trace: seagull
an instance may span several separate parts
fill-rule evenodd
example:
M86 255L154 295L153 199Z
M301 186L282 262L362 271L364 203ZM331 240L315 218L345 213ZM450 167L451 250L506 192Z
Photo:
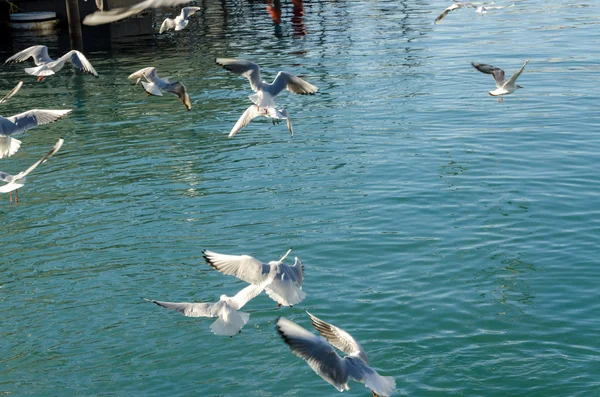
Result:
M228 70L239 75L246 77L250 82L251 88L257 93L249 96L250 100L260 108L276 106L274 100L277 95L285 89L291 92L304 95L309 94L313 94L319 91L317 87L294 75L286 72L280 71L271 84L262 81L260 71L259 65L248 60L232 58L216 58L216 63Z
M31 75L38 76L38 82L42 80L44 77L52 75L62 69L67 61L84 72L98 77L96 70L82 53L76 50L72 50L56 60L49 57L47 47L43 45L36 45L21 51L7 59L4 63L9 63L13 62L18 63L25 61L32 56L37 67L25 68L25 72Z
M277 109L270 107L265 108L262 112L259 107L255 105L251 105L242 115L232 129L227 138L231 138L247 125L250 121L259 116L263 116L272 119L273 124L278 123L282 120L287 120L287 126L291 136L293 136L292 124L287 112L285 109Z
M148 95L162 96L162 90L175 94L183 104L184 104L188 111L191 110L191 100L184 85L179 82L169 82L168 79L162 79L158 76L156 67L146 67L130 75L127 79L136 79L137 77L136 86L140 81L143 76L147 81L141 83Z
M115 22L137 14L147 9L176 6L191 2L191 0L146 0L131 6L112 9L108 11L98 11L88 15L84 19L82 23L86 25L100 25Z
M371 390L374 397L390 397L395 389L395 378L387 376L381 376L369 366L366 353L360 345L347 332L316 317L307 312L313 325L318 331L322 337L316 335L284 317L279 318L276 324L277 330L284 341L290 348L294 354L306 361L311 368L321 377L341 392L349 389L348 380L352 379L362 383ZM334 347L346 354L343 359L336 352Z
M517 78L520 76L530 59L527 59L520 69L515 73L511 77L507 82L505 79L505 73L502 69L486 64L478 64L471 62L472 66L482 73L491 74L493 75L496 83L496 89L492 91L489 91L489 95L499 97L498 102L502 102L502 96L510 94L523 87L516 84Z
M19 91L23 84L23 81L19 81L17 85L10 91L6 94L4 98L0 99L0 104L7 102L7 101Z
M21 141L11 137L11 135L20 133L40 125L55 122L72 111L71 109L60 110L34 109L9 117L4 117L0 116L0 159L11 156L18 151Z
M491 6L486 4L467 2L462 2L456 1L445 9L436 19L434 23L437 24L451 12L463 8L475 8L475 12L476 12L481 16L487 12L487 10L495 9L499 9L511 7L515 5L515 4L508 6ZM494 4L493 2L487 4Z
M195 13L201 9L200 7L183 7L179 16L174 19L166 18L161 25L159 33L161 34L166 31L172 29L176 31L182 30L187 26L189 22L188 18Z
M145 300L154 303L167 309L176 311L188 317L219 317L210 327L211 331L217 335L225 335L231 337L240 332L249 319L248 313L238 311L249 301L261 293L265 285L249 285L232 297L225 295L221 295L219 302L213 303L164 302L142 298Z
M284 264L283 261L291 251L291 249L278 261L272 261L268 263L264 263L248 255L226 255L206 250L203 251L203 256L208 264L220 272L229 275L233 275L238 278L251 284L257 285L267 282L264 288L267 295L277 302L279 307L282 305L291 306L301 302L307 296L302 290L302 285L304 273L304 268L302 263L296 256L294 266Z
M16 189L16 195L15 202L18 202L18 189L23 186L26 180L26 176L36 168L42 163L45 162L58 151L61 147L64 141L61 137L50 151L38 161L32 165L26 170L16 175L11 175L4 172L0 172L0 180L6 182L6 184L0 187L0 193L10 193L10 202L12 202L12 191Z

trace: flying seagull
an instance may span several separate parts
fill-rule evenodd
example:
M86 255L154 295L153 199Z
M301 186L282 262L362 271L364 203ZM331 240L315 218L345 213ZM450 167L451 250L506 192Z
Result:
M38 161L32 165L26 170L16 175L11 175L4 172L0 172L0 180L6 182L6 184L0 187L0 193L10 193L10 202L12 202L12 191L16 190L15 202L18 202L18 189L23 186L26 180L26 176L36 168L42 163L45 162L58 151L61 147L64 141L61 137L50 151Z
M183 7L179 16L174 19L166 18L161 25L159 33L161 34L166 31L172 29L176 31L182 30L187 26L189 22L188 18L195 13L201 9L200 7Z
M44 77L52 75L61 70L67 61L85 73L98 77L97 73L91 64L83 54L76 50L71 50L61 57L55 60L49 57L47 47L43 45L37 45L28 48L17 53L6 60L5 63L20 63L32 57L37 67L26 68L24 69L27 74L38 76L38 82L42 80Z
M137 79L136 85L139 83L142 77L147 81L141 83L148 95L162 96L162 90L175 94L188 110L191 110L191 100L184 85L179 82L169 82L168 79L162 79L158 76L156 67L148 67L137 71L130 75L127 79Z
M502 69L486 64L471 63L474 68L483 73L492 74L496 83L496 89L492 91L489 91L489 95L499 97L498 102L502 102L502 96L510 94L523 87L515 83L523 71L530 59L527 59L520 69L515 73L511 77L507 82L505 79L505 73Z
M232 297L225 295L221 295L219 302L213 303L164 302L142 298L145 300L154 303L167 309L176 311L188 317L219 317L210 327L211 331L217 335L233 336L240 332L249 319L249 314L244 312L239 311L246 303L261 293L264 287L261 285L249 285Z
M115 22L137 14L147 9L176 6L191 2L191 0L146 0L131 6L112 9L108 11L98 11L88 15L84 19L82 23L86 25L100 25Z
M1 99L0 100L0 104L7 102L13 96L19 91L23 84L23 81L19 81L17 85L10 91Z
M276 107L274 100L277 95L285 89L296 94L313 94L319 91L317 87L294 75L286 72L280 71L271 84L262 81L259 65L248 60L232 58L216 58L216 63L222 66L226 69L232 72L245 77L249 80L252 90L257 93L249 96L250 100L260 108L269 107Z
M307 312L313 325L322 337L317 336L293 322L282 317L276 322L277 330L284 341L290 348L294 354L306 361L311 368L321 377L341 392L350 389L348 383L349 379L364 383L366 388L370 388L374 397L390 397L395 389L395 378L387 376L381 376L373 369L369 365L366 353L360 345L347 332L316 317ZM336 352L334 347L346 354L343 359Z
M437 24L443 19L451 12L463 8L474 8L477 13L481 16L487 12L487 10L495 9L499 9L506 8L514 6L514 4L507 6L493 6L486 4L468 2L456 1L445 9L436 19L434 23ZM494 4L493 2L488 4Z
M71 109L61 110L35 109L9 117L4 117L0 116L0 158L8 157L17 152L21 144L21 141L11 136L25 131L40 125L51 123L56 121L63 117L72 111Z
M301 302L306 296L302 288L304 268L302 263L296 256L294 266L284 264L283 261L291 251L291 249L278 261L272 261L268 263L264 263L248 255L229 255L221 254L207 250L203 250L203 255L208 264L220 272L228 275L232 275L251 284L258 285L267 282L264 288L267 295L277 302L279 307L282 305L291 306Z
M278 123L282 120L287 120L287 126L291 136L293 136L293 132L291 120L286 110L284 109L276 109L271 107L263 108L265 110L261 110L257 105L251 105L242 115L236 123L227 137L231 138L247 125L250 121L259 116L263 116L272 119L273 124Z

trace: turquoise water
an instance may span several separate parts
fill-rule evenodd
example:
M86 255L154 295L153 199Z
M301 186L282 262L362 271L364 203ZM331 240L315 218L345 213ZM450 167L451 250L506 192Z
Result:
M98 79L66 69L40 83L23 73L21 64L1 68L2 92L24 79L24 89L1 109L4 116L37 107L75 109L65 120L24 133L21 151L0 163L0 170L15 173L39 158L62 135L66 142L59 154L31 175L16 206L1 196L2 250L0 264L0 394L20 396L310 396L339 395L283 344L273 326L278 316L285 316L310 329L304 309L348 331L362 344L379 373L396 377L399 396L600 396L600 306L599 277L600 214L598 77L600 53L600 4L595 1L525 1L482 18L469 9L451 13L437 26L432 21L450 3L438 1L388 1L306 2L303 17L294 16L292 3L283 2L280 25L274 25L263 2L205 2L186 30L174 35L143 34L99 43L91 36L109 36L106 28L85 30L85 51L99 73ZM280 258L290 246L305 265L305 301L293 308L280 308L264 294L243 308L252 315L242 334L230 339L212 335L209 319L188 318L141 301L140 297L176 301L212 301L243 288L244 284L212 270L202 259L201 249L254 256L264 261ZM284 124L254 121L230 141L225 137L248 104L249 83L213 64L216 56L245 57L260 63L266 81L282 69L303 76L321 89L315 97L282 93L277 103L289 109L296 132L291 139ZM172 96L149 98L126 78L129 74L145 66L157 66L160 74L185 83L194 106L190 113ZM470 61L491 63L513 74L528 57L532 59L518 82L525 88L497 103L487 92L495 87L492 78L471 68ZM65 32L53 37L17 36L1 45L0 60L32 44L47 44L56 57L69 49ZM167 11L128 23L147 24L157 31ZM361 384L352 381L347 397L371 395Z

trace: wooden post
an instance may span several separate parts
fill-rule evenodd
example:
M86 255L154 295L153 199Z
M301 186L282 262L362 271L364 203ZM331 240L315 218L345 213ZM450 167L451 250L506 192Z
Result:
M71 48L82 52L83 47L82 38L82 33L78 0L66 0L66 6L69 29L70 36L71 42Z

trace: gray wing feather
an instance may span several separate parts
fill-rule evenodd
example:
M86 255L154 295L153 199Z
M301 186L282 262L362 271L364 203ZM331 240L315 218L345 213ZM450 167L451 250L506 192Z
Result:
M201 9L200 7L184 7L182 10L181 14L183 18L187 20L187 19Z
M45 162L57 152L62 146L64 142L64 141L61 137L55 144L50 151L39 160L28 168L28 169L20 173L16 176L15 175L15 179L21 179L27 175L40 165L41 163Z
M23 81L19 81L17 85L10 91L5 95L5 97L0 100L0 104L3 103L5 103L7 101L19 91L23 84Z
M256 105L252 105L248 107L238 120L230 132L227 138L231 138L234 136L243 128L249 124L251 120L261 115L261 114Z
M505 82L505 72L501 69L491 65L474 63L472 62L472 66L479 71L486 74L491 74L494 78L497 86L502 87Z
M44 124L51 123L56 121L63 117L71 111L70 109L66 110L54 110L34 109L29 111L6 118L0 117L0 134L10 135L26 131L39 125Z
M263 291L264 287L264 283L256 285L252 284L239 291L236 295L230 298L229 303L230 307L235 310L239 310L247 303L252 299L257 296Z
M175 28L176 25L175 24L174 20L170 18L166 18L161 25L159 32L159 34L165 33L164 32Z
M516 81L521 74L524 70L530 59L527 59L520 69L515 73L513 74L507 83L507 85L514 84L516 83Z
M270 266L248 255L229 255L221 254L207 250L203 250L203 256L208 264L223 274L232 275L242 280L252 284L260 284L269 276Z
M76 50L72 50L67 53L60 58L60 61L64 62L69 61L73 65L82 71L86 73L94 75L95 77L99 77L96 71L86 57L80 52Z
M270 92L274 97L278 94L284 89L294 93L304 95L313 94L319 91L317 87L298 77L292 74L285 72L279 72L272 84Z
M192 0L146 0L129 7L118 8L107 11L98 11L88 15L83 19L83 24L88 25L100 25L115 22L141 12L148 8L155 8L175 6L188 3Z
M253 62L247 60L234 58L216 58L216 63L224 67L225 69L242 76L248 78L249 81L254 92L258 92L262 87L262 82L259 65Z
M152 300L144 298L142 299L156 304L167 309L176 311L188 317L215 317L211 312L211 308L212 304L208 303L199 303L177 302L168 302Z
M339 357L331 345L322 338L311 333L293 322L282 317L276 322L277 330L284 341L290 348L294 354L306 361L311 368L321 377L340 391L347 390L348 373L345 361Z
M36 45L23 50L12 56L5 61L5 63L16 62L22 62L26 60L30 57L33 57L35 64L38 65L54 61L49 56L47 47L42 45Z
M313 325L319 332L322 336L326 338L328 342L346 354L352 356L357 356L363 359L365 363L368 363L368 359L366 353L359 343L350 335L345 331L326 322L307 312L307 313L310 318Z

